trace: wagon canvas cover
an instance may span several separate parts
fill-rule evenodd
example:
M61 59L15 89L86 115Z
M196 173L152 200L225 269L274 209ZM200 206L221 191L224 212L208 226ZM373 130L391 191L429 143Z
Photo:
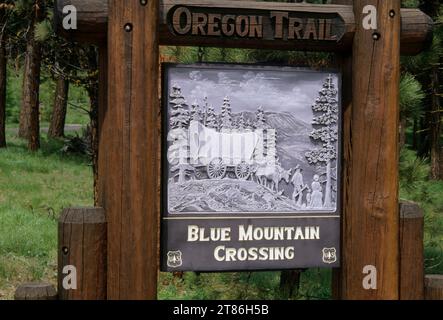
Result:
M258 144L263 142L263 132L234 132L230 133L222 132L218 132L214 129L205 127L204 125L196 121L191 121L189 130L190 156L193 164L197 165L201 164L206 166L212 159L221 158L228 164L234 165L244 161L248 163L252 163L254 152Z

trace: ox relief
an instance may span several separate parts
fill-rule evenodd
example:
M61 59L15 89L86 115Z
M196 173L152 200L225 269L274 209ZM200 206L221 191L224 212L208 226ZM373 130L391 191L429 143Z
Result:
M218 12L213 8L207 9L179 6L172 8L168 15L170 29L176 36L207 36L228 37L270 40L281 40L288 41L299 40L339 41L343 35L345 29L344 22L338 14L330 13L326 14L299 12L243 10L239 13L234 9L230 12Z
M164 269L169 270L192 270L196 271L287 268L323 266L337 267L339 252L339 143L340 139L339 74L331 72L317 72L292 68L231 65L168 65L165 70L164 119L163 191ZM170 252L181 251L180 265L173 264ZM324 248L332 248L325 256Z

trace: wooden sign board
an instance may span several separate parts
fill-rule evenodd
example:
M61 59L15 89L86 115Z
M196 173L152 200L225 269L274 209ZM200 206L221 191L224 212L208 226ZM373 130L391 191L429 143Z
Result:
M162 210L162 271L177 271L275 270L314 267L338 267L340 252L340 148L341 142L340 73L327 71L316 71L285 67L273 67L245 65L169 65L164 66Z
M200 36L234 38L241 41L253 39L259 39L269 41L275 40L288 41L331 41L336 42L340 41L346 31L345 22L338 13L333 12L327 13L295 11L244 9L229 10L225 8L181 6L171 7L167 15L170 30L174 36L191 36L196 37Z

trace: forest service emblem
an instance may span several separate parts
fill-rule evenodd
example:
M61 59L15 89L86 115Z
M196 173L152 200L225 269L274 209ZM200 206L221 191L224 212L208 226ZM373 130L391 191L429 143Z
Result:
M337 260L336 249L334 248L325 248L322 250L323 254L323 262L329 264L335 263Z
M182 266L182 252L178 250L179 251L169 251L167 254L167 266L171 268L176 268Z

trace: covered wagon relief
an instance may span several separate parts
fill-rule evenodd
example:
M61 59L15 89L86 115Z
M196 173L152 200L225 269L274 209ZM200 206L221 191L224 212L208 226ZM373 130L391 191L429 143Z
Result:
M169 213L254 212L307 212L316 211L335 212L337 208L337 172L339 103L338 98L338 76L329 73L297 72L241 69L237 70L173 68L168 71L168 126L167 145L168 185L167 200Z

